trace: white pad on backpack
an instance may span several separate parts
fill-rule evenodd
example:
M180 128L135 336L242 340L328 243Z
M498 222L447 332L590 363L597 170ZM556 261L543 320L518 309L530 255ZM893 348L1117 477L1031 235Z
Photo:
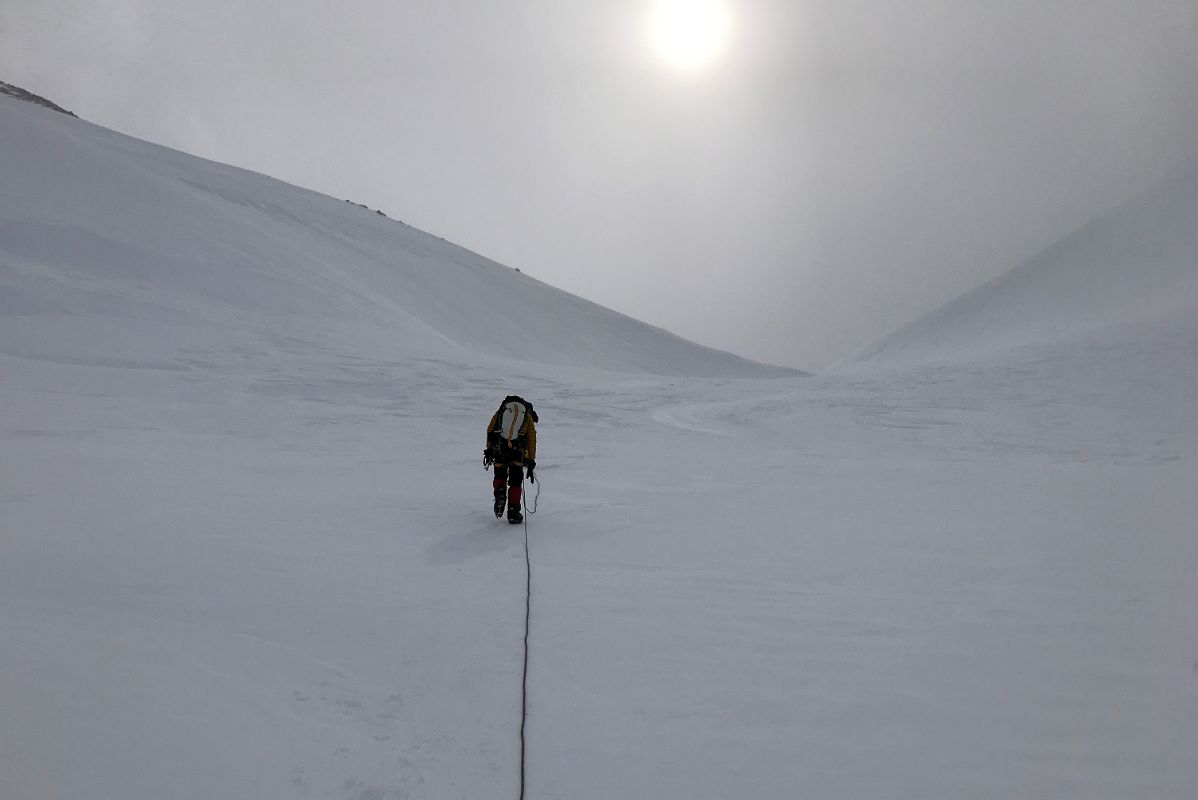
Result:
M524 405L516 401L512 401L504 404L500 424L500 436L509 443L514 443L521 435L526 415L526 409Z

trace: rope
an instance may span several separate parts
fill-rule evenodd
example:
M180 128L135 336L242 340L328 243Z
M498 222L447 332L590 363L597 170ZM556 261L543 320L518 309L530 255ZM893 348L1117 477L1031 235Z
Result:
M521 696L522 705L520 731L520 786L519 799L524 800L526 785L526 729L528 713L528 675L529 653L529 636L531 616L531 564L529 552L528 521L526 514L524 521L524 543L526 566L526 611L523 647L522 691ZM523 469L521 486L523 494Z
M539 496L541 485L541 479L534 479L533 481L536 486L536 492L531 506L529 506L526 499L525 507L529 514L533 514L537 513L537 504L539 500ZM522 495L523 493L523 480L522 482Z

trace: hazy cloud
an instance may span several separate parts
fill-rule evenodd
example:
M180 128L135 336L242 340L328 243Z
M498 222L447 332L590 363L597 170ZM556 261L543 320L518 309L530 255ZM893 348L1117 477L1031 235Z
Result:
M1006 268L1198 153L1198 6L1191 0L987 0L739 1L734 48L720 70L687 78L663 71L644 51L640 26L646 3L629 0L526 0L522 2L259 0L203 4L177 0L0 0L0 78L41 93L99 124L366 203L558 285L697 340L759 358L815 369Z

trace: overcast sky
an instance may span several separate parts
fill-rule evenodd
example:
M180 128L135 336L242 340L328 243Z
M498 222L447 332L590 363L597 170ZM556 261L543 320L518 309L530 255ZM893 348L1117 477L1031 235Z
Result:
M576 293L692 339L759 359L816 370L1004 270L1198 154L1198 0L729 0L727 49L705 65L682 69L662 58L646 33L649 0L0 0L0 79L37 92L90 120L120 131L360 202Z

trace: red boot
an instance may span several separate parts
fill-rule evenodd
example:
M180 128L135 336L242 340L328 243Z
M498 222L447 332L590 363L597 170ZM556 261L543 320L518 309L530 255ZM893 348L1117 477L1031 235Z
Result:
M521 513L521 486L512 486L508 488L507 503L507 518L509 523L516 524L523 522L523 516Z

